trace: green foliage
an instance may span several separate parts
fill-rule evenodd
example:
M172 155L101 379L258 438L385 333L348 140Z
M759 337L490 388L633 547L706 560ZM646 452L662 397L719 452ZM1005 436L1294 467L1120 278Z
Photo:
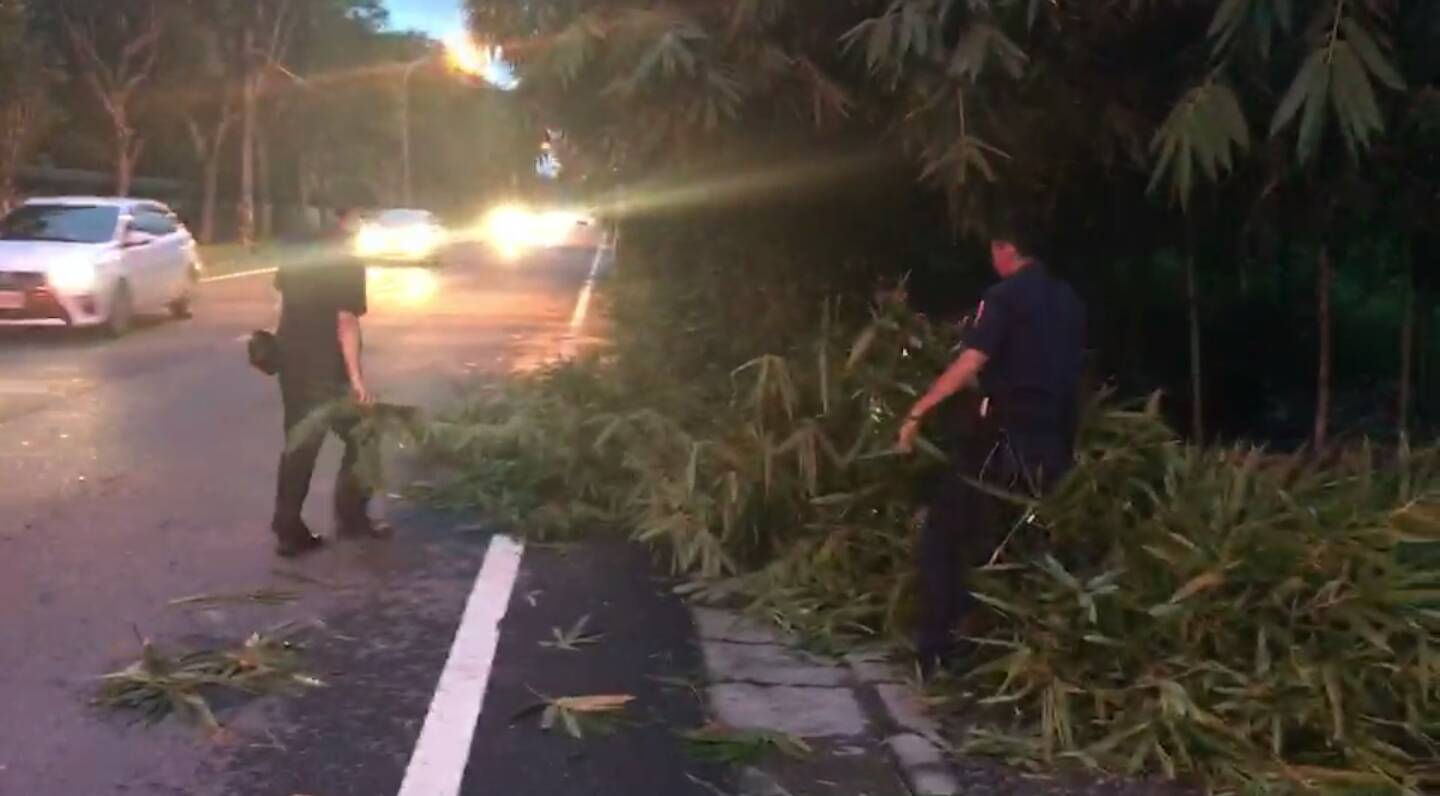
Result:
M11 200L12 184L15 171L28 157L45 124L50 107L47 94L51 77L49 67L50 55L33 33L29 5L23 0L0 0L0 210Z
M681 733L690 754L698 760L706 762L726 764L753 764L774 751L792 758L802 759L810 755L813 749L800 738L779 731L749 730L740 730L717 725L709 725Z
M1154 190L1168 173L1175 198L1182 203L1186 202L1194 186L1194 172L1197 165L1203 176L1213 181L1234 168L1236 152L1245 150L1249 143L1249 130L1238 100L1232 89L1223 83L1213 80L1200 85L1183 97L1157 132L1151 148L1160 153L1150 185Z
M1287 315L1320 243L1339 253L1343 291L1383 278L1363 252L1384 234L1405 238L1419 219L1432 135L1434 12L1402 0L1026 3L889 0L836 5L787 0L714 4L471 0L478 29L527 42L517 56L524 94L565 132L592 178L685 184L690 205L677 212L666 195L624 206L627 256L611 292L614 350L608 359L554 371L513 386L483 425L524 417L527 446L485 441L460 446L471 503L527 506L510 517L519 527L580 534L572 481L611 531L628 532L667 551L699 596L737 599L822 645L903 633L912 610L913 483L928 465L889 454L896 418L951 354L953 329L921 321L885 301L868 320L855 311L876 275L899 277L924 257L892 239L887 269L869 227L837 214L811 229L732 212L730 202L775 193L776 180L750 180L734 197L696 174L778 172L828 146L869 153L903 148L909 170L939 189L958 227L980 229L1011 210L1055 229L1058 259L1096 304L1131 321L1104 331L1136 358L1108 361L1113 372L1177 358L1160 317L1180 290L1157 253L1184 243L1204 290L1240 345L1259 346L1275 316ZM1087 422L1080 468L1012 534L984 583L997 620L983 635L979 688L1007 712L975 739L981 748L1032 762L1066 761L1203 779L1215 788L1315 786L1417 789L1434 759L1429 644L1433 555L1395 533L1416 514L1390 512L1434 491L1433 453L1350 453L1330 462L1184 444L1151 414L1104 408ZM892 196L868 195L870 213L913 235L935 220ZM807 113L816 85L844 100L844 114ZM590 394L560 398L552 382L583 373ZM1194 210L1182 223L1154 193ZM1257 383L1290 364L1272 353ZM838 294L815 334L814 306ZM939 287L962 294L958 268ZM858 179L843 190L871 194Z
M1401 0L1336 0L1300 5L1287 0L1223 0L1200 25L1204 9L1169 3L1030 4L1023 14L1014 3L886 0L843 9L797 1L644 7L618 0L591 4L542 3L516 7L487 0L470 0L487 34L524 36L531 45L519 56L528 91L604 166L648 170L685 160L701 143L712 149L756 133L756 122L777 120L803 131L805 116L774 117L772 109L801 107L787 95L812 80L820 96L844 97L845 114L860 129L887 129L917 157L919 169L946 190L1005 177L1036 190L1070 168L1065 149L1107 148L1122 140L1153 139L1152 156L1144 166L1183 203L1201 175L1213 183L1232 171L1249 141L1252 114L1267 113L1272 136L1297 126L1296 161L1303 164L1319 156L1324 129L1333 120L1353 155L1363 154L1392 123L1375 84L1392 93L1408 90L1399 55L1390 39ZM1098 62L1097 53L1153 52L1157 34L1165 53L1179 55L1179 63L1135 64L1149 83L1145 87ZM995 153L1025 154L1025 166L1000 167ZM585 100L598 91L618 100L605 106ZM1075 114L1086 107L1111 111L1086 119ZM1068 147L1053 147L1055 131L1063 129ZM1164 110L1152 99L1169 95L1171 106ZM791 29L803 24L808 33L797 37Z
M348 397L331 401L318 407L292 428L287 436L287 452L328 434L329 430L353 426L351 433L360 449L355 472L356 479L371 489L382 489L386 484L383 460L387 444L403 445L407 443L418 443L424 436L427 428L415 407L385 403L363 406Z
M614 369L597 361L561 365L502 387L482 389L428 429L428 448L439 461L457 468L457 479L437 489L442 501L467 503L544 538L591 532L596 524L633 530L635 537L671 550L675 569L711 578L737 574L800 544L843 546L846 534L859 534L865 522L886 514L903 523L907 512L892 509L908 497L911 466L891 453L895 420L914 398L914 384L946 360L952 340L891 303L880 306L872 324L848 343L832 320L806 346L805 360L768 355L756 358L663 412ZM788 525L786 534L776 536L776 524Z
M1369 147L1371 136L1384 130L1385 125L1371 80L1375 78L1392 90L1405 90L1405 82L1381 47L1385 39L1367 28L1368 21L1346 13L1346 2L1334 3L1333 24L1305 60L1276 110L1271 126L1272 134L1286 127L1302 108L1296 156L1303 163L1316 155L1328 102L1332 108L1351 153Z
M1434 497L1440 487L1440 451L1378 453L1364 446L1322 462L1303 455L1280 456L1242 447L1202 449L1181 445L1151 413L1111 413L1090 428L1080 466L1055 495L1038 506L1036 526L976 583L983 600L998 616L981 642L994 652L969 676L987 703L1012 709L1019 720L975 734L970 748L1032 761L1072 760L1105 770L1196 777L1225 789L1248 782L1322 787L1367 787L1416 793L1435 775L1428 767L1440 740L1427 708L1437 696L1431 641L1439 628L1440 573L1432 568L1440 530Z
M297 627L286 624L250 635L243 643L228 648L191 650L175 655L167 654L148 639L143 639L140 659L123 669L103 676L96 703L106 708L131 711L148 723L155 723L173 713L185 720L212 731L221 727L206 698L213 691L227 690L250 695L294 692L325 685L321 681L303 671L302 649L297 640Z
M1140 411L1096 402L1083 425L1078 466L1051 497L1029 507L978 582L993 620L977 639L984 651L968 687L1007 712L980 722L971 748L1030 763L1077 762L1112 772L1149 772L1200 779L1217 788L1314 784L1418 790L1437 742L1426 708L1437 695L1430 639L1440 621L1440 575L1432 567L1440 541L1440 509L1424 500L1440 493L1440 450L1376 452L1365 446L1325 460L1246 449L1186 446L1158 419L1156 400ZM826 307L817 333L696 384L677 368L641 383L628 375L641 348L556 368L481 394L507 398L472 401L429 438L459 469L452 500L507 510L516 529L544 535L623 531L668 553L672 568L693 578L684 591L699 598L736 600L823 648L906 634L913 612L912 541L918 529L912 485L939 457L899 458L890 450L897 422L922 385L953 355L953 331L910 314L893 294L880 299L867 320Z
M431 499L443 505L479 507L491 519L545 539L559 539L614 526L618 509L617 495L623 482L595 446L601 418L616 407L613 392L595 360L551 367L533 375L469 391L461 404L427 426L424 446L431 460L454 472L456 477L439 486L427 487Z

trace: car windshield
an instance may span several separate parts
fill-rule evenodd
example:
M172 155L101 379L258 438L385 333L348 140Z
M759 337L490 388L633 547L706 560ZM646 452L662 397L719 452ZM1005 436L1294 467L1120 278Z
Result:
M433 217L427 211L398 209L384 211L376 215L375 220L380 225L393 227L400 226L425 225L434 223Z
M116 229L119 211L116 207L36 204L20 206L0 220L0 240L31 241L49 241L75 243L100 243L110 241Z

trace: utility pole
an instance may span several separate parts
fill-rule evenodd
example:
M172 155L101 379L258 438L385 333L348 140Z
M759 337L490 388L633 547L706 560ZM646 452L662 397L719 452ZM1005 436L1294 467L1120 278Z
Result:
M408 207L413 206L413 184L411 154L410 89L411 78L419 67L429 62L432 56L428 55L415 60L406 66L402 79L400 103L401 115L401 163L402 173L401 182L402 202Z

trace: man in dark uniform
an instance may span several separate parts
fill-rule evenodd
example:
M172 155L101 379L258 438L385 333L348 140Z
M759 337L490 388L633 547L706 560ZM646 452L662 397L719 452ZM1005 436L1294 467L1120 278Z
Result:
M280 354L279 382L282 396L287 447L280 460L275 511L271 527L278 538L277 553L290 558L321 546L323 539L310 532L301 515L318 455L326 435L323 431L302 440L292 439L292 430L314 411L348 394L363 406L373 403L361 370L361 334L359 320L367 311L365 266L349 254L349 237L359 222L356 213L341 210L336 224L310 254L280 267L274 283L281 296L280 322L276 333ZM389 528L369 518L370 488L356 477L359 447L353 433L357 422L349 419L330 428L344 441L344 452L335 486L334 505L339 536L384 536Z
M923 417L952 395L972 385L982 388L981 419L952 462L950 470L930 504L918 547L920 617L916 645L922 671L930 673L956 651L956 625L973 611L976 601L969 589L969 569L984 564L999 542L998 532L1003 513L995 499L968 483L972 479L1034 496L1046 493L1071 467L1078 415L1078 393L1084 355L1085 309L1077 294L1028 253L1022 234L1007 232L991 241L992 264L1002 280L986 292L965 342L967 347L912 408L900 431L899 448L908 452L914 445Z

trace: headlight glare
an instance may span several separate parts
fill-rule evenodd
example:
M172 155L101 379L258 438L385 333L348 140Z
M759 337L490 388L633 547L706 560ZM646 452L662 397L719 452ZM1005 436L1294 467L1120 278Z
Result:
M48 272L48 279L51 286L57 290L69 292L84 292L92 290L96 286L97 276L97 269L95 263L83 261L70 261L51 265Z

